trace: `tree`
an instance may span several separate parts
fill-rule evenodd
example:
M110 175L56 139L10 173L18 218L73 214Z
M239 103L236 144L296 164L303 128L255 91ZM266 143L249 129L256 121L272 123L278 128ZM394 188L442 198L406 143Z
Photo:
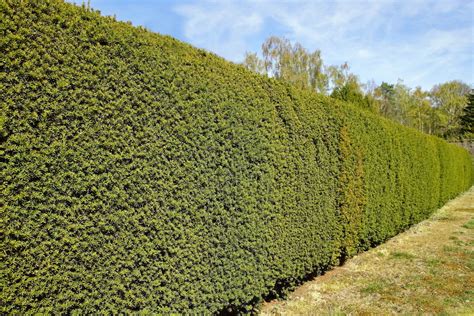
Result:
M461 131L461 132L465 138L467 138L474 139L474 92L472 89L469 95L467 107L464 108L463 113L460 119Z
M317 92L325 94L327 91L328 81L326 73L325 73L320 51L318 50L311 52L307 50L299 43L292 44L288 39L272 36L265 41L262 45L262 52L263 60L259 59L256 53L247 53L243 64L245 67L258 73L265 73L271 77L281 80L289 82L298 87L304 89L310 89Z
M392 107L392 111L393 119L399 123L406 126L413 126L413 119L410 115L410 110L416 107L416 101L413 96L411 90L408 86L404 85L402 80L399 79L397 83L394 87L394 95Z
M326 72L331 85L330 87L333 91L347 85L358 90L361 90L361 85L358 76L350 72L349 64L346 62L338 67L333 65L326 68Z
M464 109L469 101L467 96L470 91L470 86L460 81L451 81L442 84L436 85L432 88L430 95L433 106L440 110L444 114L446 118L441 127L441 134L447 138L454 138L460 135L460 119Z
M358 81L349 81L342 86L334 88L331 94L331 97L341 100L345 101L350 102L360 107L370 111L375 112L376 107L374 98L370 95L364 95L360 85L359 85Z
M432 110L433 112L429 98L429 93L421 89L421 87L416 87L414 91L411 94L412 102L407 114L410 122L410 126L415 128L421 131L432 135L434 131L433 126L430 121L431 115Z
M376 98L379 102L379 106L378 113L386 117L391 117L392 106L390 105L394 103L394 99L395 93L394 86L393 84L389 84L385 82L382 82L382 84L374 90L374 94Z
M324 66L320 50L309 51L298 43L292 43L287 38L271 36L262 45L261 59L256 53L246 53L243 65L254 72L267 75L276 79L288 82L300 88L310 90L324 94L330 93L331 97L352 103L360 107L379 114L398 123L415 128L423 132L447 138L454 138L469 132L470 120L473 115L472 108L464 114L463 110L467 104L467 95L471 89L468 85L460 81L452 81L434 86L430 92L424 91L419 87L412 89L404 84L400 78L395 85L383 81L379 87L372 81L365 85L361 84L357 75L351 72L347 62L340 65Z
M261 74L265 74L265 66L263 61L258 57L256 53L254 53L246 52L245 57L243 64L246 68L254 72Z
M272 76L292 83L301 88L308 88L321 93L325 93L327 88L327 78L323 71L323 62L321 58L321 54L319 50L309 52L299 43L292 44L288 39L276 37L272 36L265 41L262 46L262 50L266 71Z

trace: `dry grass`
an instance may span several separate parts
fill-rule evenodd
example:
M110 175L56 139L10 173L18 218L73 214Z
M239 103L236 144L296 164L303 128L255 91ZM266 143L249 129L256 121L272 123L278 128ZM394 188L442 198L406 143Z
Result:
M438 211L429 219L424 221L376 248L350 259L346 264L308 282L301 286L285 300L265 303L261 309L262 315L328 315L419 314L474 315L474 186L470 191L451 201Z

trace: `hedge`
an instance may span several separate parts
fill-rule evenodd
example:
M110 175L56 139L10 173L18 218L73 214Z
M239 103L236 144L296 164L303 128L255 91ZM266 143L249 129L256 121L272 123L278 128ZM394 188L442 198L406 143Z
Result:
M84 6L80 7L60 1L0 0L1 203L0 277L2 313L130 313L135 311L157 313L206 313L248 311L265 296L278 294L313 273L319 273L355 254L380 243L426 217L438 207L472 185L474 178L472 159L466 151L437 138L403 127L344 103L255 74L214 55L168 37L106 17Z

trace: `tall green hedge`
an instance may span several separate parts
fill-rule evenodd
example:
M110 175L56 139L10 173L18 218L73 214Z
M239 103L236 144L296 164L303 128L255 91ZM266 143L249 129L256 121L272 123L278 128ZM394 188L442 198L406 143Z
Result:
M61 313L134 312L194 312L245 311L262 298L297 282L309 274L320 272L360 251L380 243L422 219L474 183L472 159L466 151L441 140L395 124L332 99L304 91L248 71L211 54L170 38L122 23L86 8L51 0L0 0L0 99L1 181L0 300L2 313Z

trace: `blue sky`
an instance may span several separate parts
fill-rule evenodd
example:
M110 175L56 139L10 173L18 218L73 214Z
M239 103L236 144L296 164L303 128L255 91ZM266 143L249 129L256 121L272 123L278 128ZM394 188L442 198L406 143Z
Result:
M213 52L231 61L241 62L246 51L258 52L264 39L271 35L283 36L293 41L297 41L310 50L320 49L326 65L348 62L353 72L358 74L363 83L373 79L378 85L383 81L394 83L400 78L410 87L420 86L428 90L435 84L457 79L473 85L474 81L474 0L338 0L332 1L310 0L220 0L90 0L91 6L106 15L115 15L120 20L130 21L135 25L142 25L155 32L166 34Z

